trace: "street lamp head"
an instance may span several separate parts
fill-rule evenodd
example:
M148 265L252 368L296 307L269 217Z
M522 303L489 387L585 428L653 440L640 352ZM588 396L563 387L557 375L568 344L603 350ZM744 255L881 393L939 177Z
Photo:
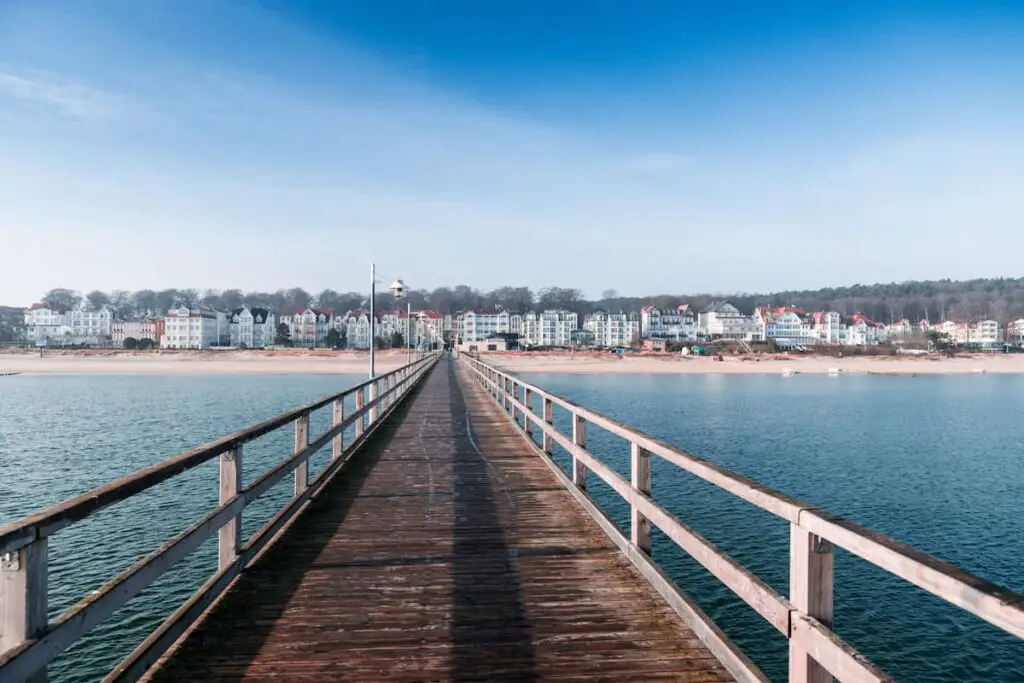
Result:
M404 297L407 289L406 285L402 281L401 279L397 279L389 288L391 292L396 299L400 299Z

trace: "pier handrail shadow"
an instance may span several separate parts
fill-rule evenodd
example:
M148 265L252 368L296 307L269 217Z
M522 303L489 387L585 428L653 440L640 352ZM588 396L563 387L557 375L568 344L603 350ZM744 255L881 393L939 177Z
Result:
M268 549L312 499L322 490L426 375L441 355L435 352L358 384L123 477L0 527L0 683L19 681L46 681L46 665L217 533L218 537L218 570L111 673L107 680L133 680L149 668L226 589L246 566ZM219 456L219 505L51 621L48 621L48 538L55 533L107 507L136 495ZM243 445L294 422L295 450L249 485L242 484ZM295 473L293 496L243 544L241 517L243 510L291 473ZM311 440L309 434L310 414L329 405L332 410L332 427ZM309 459L329 443L333 444L330 464L310 481ZM346 417L345 399L355 396L356 410ZM355 437L346 445L345 429L354 426Z
M673 609L689 625L739 681L767 681L763 673L739 652L700 608L668 576L651 556L651 526L659 528L671 541L700 564L789 640L789 682L794 683L823 683L835 679L860 683L895 680L851 647L833 629L833 548L838 546L897 577L979 617L1018 638L1024 639L1024 595L993 583L917 549L798 500L543 389L468 353L459 357L565 487ZM651 454L790 523L790 587L788 599L651 499ZM588 424L626 440L630 447L630 481L625 479L586 448ZM631 506L630 533L626 535L586 492L586 472L592 472ZM572 435L563 434L554 426L553 407L569 412ZM572 457L571 472L565 473L552 457L555 442ZM534 440L534 429L540 430L540 446ZM540 401L540 412L534 409L535 396Z

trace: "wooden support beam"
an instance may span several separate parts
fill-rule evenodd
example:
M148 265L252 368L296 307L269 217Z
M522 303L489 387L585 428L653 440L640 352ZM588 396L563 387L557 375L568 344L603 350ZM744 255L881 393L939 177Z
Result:
M344 398L339 398L334 401L332 413L332 426L341 425L344 421ZM332 461L341 457L344 450L344 434L342 430L333 440L332 453Z
M813 618L831 630L833 618L833 576L834 554L832 544L795 524L791 524L790 565L790 601L797 610ZM809 655L796 638L791 638L789 646L789 683L831 683L832 675Z
M295 453L298 454L308 447L309 443L309 415L308 413L296 419L295 426ZM309 469L308 460L304 460L296 468L294 472L294 493L297 495L305 491L309 483L309 479L308 475Z
M542 399L543 411L543 421L549 425L553 425L553 402L548 396L544 395ZM542 450L550 456L553 452L553 439L549 432L545 429L542 439Z
M27 640L40 637L47 627L48 573L48 543L46 539L40 539L24 547L0 556L0 654ZM44 683L47 679L46 669L44 665L39 671L25 680L29 683Z
M533 423L530 417L533 412L533 393L527 384L524 390L524 403L527 413L524 417L524 428L527 435L532 437L533 431Z
M650 454L636 443L631 443L631 484L634 490L639 494L650 496L652 483ZM651 522L640 511L635 502L631 507L631 543L647 555L651 555Z
M573 413L573 427L572 431L573 443L581 449L586 449L586 419L581 415L577 413ZM581 489L586 489L586 465L573 453L573 483Z
M360 388L356 393L356 412L359 416L355 424L355 439L358 440L364 432L365 428L365 415L361 412L365 405L365 388Z
M243 484L243 447L239 445L234 449L221 454L219 462L219 504L222 505L238 494ZM219 558L218 565L221 570L234 562L241 547L242 537L242 516L241 512L218 530L218 550Z

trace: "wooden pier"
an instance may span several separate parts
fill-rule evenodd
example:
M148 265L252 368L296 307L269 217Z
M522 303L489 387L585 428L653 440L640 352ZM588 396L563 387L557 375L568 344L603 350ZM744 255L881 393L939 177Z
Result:
M0 682L46 679L45 665L216 533L219 540L219 568L204 584L104 680L446 681L450 680L767 681L765 676L660 568L651 553L651 528L657 527L753 608L790 642L789 681L892 681L832 632L832 547L838 546L1024 639L1024 597L894 541L753 482L470 357L432 356L161 463L0 528ZM77 521L215 457L220 461L220 505L54 620L47 622L47 537ZM791 528L790 595L782 596L651 499L651 460L657 456L779 517ZM293 424L296 450L247 487L242 485L243 444ZM271 520L248 539L242 539L240 519L246 506L290 474L295 494ZM631 478L621 477L587 449L588 429L617 435L631 454ZM587 476L597 476L630 504L630 528L620 530L586 492ZM309 433L310 413L330 409L333 427L313 439ZM330 444L330 463L318 476L309 478L309 459ZM555 429L555 409L570 414L571 435ZM572 458L565 473L550 456L557 444ZM345 399L355 397L355 413L345 415Z

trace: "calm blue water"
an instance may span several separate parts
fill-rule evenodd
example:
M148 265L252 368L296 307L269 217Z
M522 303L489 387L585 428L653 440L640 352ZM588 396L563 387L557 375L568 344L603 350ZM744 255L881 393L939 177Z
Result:
M1024 592L1024 378L1001 376L913 378L853 377L608 376L532 375L532 381L813 504L848 517L1014 589ZM304 376L49 377L19 376L0 379L0 523L359 381L358 377ZM1024 681L1024 644L839 550L836 561L836 630L900 681ZM59 613L217 504L217 465L213 461L55 535L51 547L51 616ZM788 592L788 524L654 459L654 498L784 594ZM127 654L215 569L215 538L62 657L52 668L54 681L93 681ZM656 534L654 556L774 680L785 680L786 641L695 563ZM286 430L253 443L245 452L246 481L251 481L292 450L292 434ZM591 427L588 445L621 473L629 475L626 443ZM245 513L246 537L268 519L290 493L290 477ZM623 527L629 510L591 474L589 488ZM329 426L328 410L314 416L313 435ZM325 451L312 464L318 472L330 456ZM567 417L556 409L556 418L567 431Z
M985 375L908 378L865 377L683 376L581 376L536 374L526 379L791 495L903 541L1014 590L1024 593L1024 377ZM900 681L1024 681L1024 643L839 549L835 569L835 628L841 636ZM788 524L654 457L653 497L784 595L788 594ZM786 680L786 639L657 531L653 556L773 680ZM627 442L591 426L587 445L628 479L629 459ZM587 487L623 529L628 529L629 511L615 493L591 473ZM556 407L555 422L568 434L568 416ZM562 452L559 463L565 468L569 458Z
M178 453L362 381L363 376L18 376L2 378L0 385L0 523L7 522ZM50 614L53 618L218 504L218 466L216 458L142 494L100 512L50 538ZM187 558L57 660L50 669L52 681L97 681L136 646L216 570L216 535L196 553ZM294 431L286 428L245 446L243 465L245 481L251 482L294 450ZM246 509L243 519L243 534L248 539L291 496L292 478L288 477ZM313 413L310 435L318 435L330 426L330 407ZM329 447L313 458L311 473L321 471L331 456Z

